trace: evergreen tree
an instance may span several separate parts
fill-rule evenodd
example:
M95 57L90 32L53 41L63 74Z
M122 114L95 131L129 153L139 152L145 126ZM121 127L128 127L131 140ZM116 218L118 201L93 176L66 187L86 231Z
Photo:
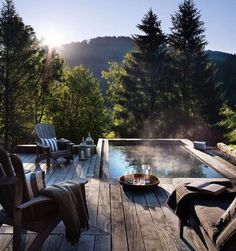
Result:
M236 103L236 55L231 55L226 59L221 67L222 69L222 75L223 84L221 87L222 91L224 94L224 96L229 107L231 107L234 109L235 109Z
M136 46L135 51L127 54L124 60L123 70L120 71L121 74L118 82L122 84L122 88L117 88L113 85L114 90L117 90L116 111L115 118L119 123L115 124L119 132L120 136L136 136L143 133L145 125L152 126L155 120L160 112L162 100L161 92L164 87L165 79L165 59L166 38L161 29L160 22L156 14L154 14L152 10L149 10L142 20L142 22L137 27L145 34L141 35L135 35L133 36Z
M30 68L30 61L31 57L36 51L35 47L36 43L36 37L31 27L24 25L23 21L17 14L12 0L5 0L5 1L1 10L0 21L0 58L1 80L1 120L1 133L3 144L6 149L10 149L14 135L20 134L21 128L19 119L21 106L19 105L23 98L25 85L24 85L28 80L28 76L27 72Z
M47 107L50 97L50 91L51 85L53 85L55 80L59 82L63 80L63 68L64 62L63 60L54 49L50 49L47 47L39 47L37 53L32 59L32 73L34 74L28 83L28 89L26 93L31 100L30 105L26 106L31 110L31 120L34 125L41 122L44 118ZM33 111L33 117L32 115Z
M142 20L142 23L137 26L145 35L135 35L133 36L136 46L137 52L132 54L139 67L141 71L141 75L137 78L142 77L141 88L141 92L143 92L143 99L146 109L142 112L146 112L145 120L148 119L149 123L152 125L158 112L160 112L160 102L161 104L160 96L165 78L164 66L164 62L166 54L166 37L163 33L161 29L161 23L158 19L157 15L152 12L154 11L149 10ZM132 79L132 74L134 67L131 63L126 70L128 74L127 78L129 79L129 73Z
M25 25L22 20L16 12L14 5L12 0L5 0L1 9L0 22L0 81L0 97L0 127L1 143L7 150L19 143L24 143L31 142L34 138L34 127L36 123L40 122L45 114L45 108L47 105L47 101L49 94L49 89L54 80L61 80L63 62L56 53L45 48L41 47L31 26Z
M236 107L230 107L226 105L225 105L221 108L220 113L222 117L221 120L219 124L224 130L225 133L224 136L228 144L229 143L236 143Z
M172 17L172 24L171 33L169 37L169 44L172 49L172 84L175 88L176 100L179 100L177 107L187 116L200 115L207 123L214 124L218 118L219 108L221 103L219 97L220 97L219 90L215 82L215 67L208 62L205 47L207 43L205 39L204 30L205 32L204 25L200 13L192 0L184 0L179 6L179 10Z

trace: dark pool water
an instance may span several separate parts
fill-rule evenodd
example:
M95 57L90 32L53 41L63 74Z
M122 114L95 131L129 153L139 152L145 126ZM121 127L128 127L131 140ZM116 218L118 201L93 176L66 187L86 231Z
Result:
M131 170L134 170L134 172L142 172L142 165L150 165L152 169L152 174L158 177L163 178L189 177L196 178L221 178L222 176L212 168L203 163L186 150L183 146L178 145L138 146L117 146L109 145L109 162L110 178L117 178L125 174Z

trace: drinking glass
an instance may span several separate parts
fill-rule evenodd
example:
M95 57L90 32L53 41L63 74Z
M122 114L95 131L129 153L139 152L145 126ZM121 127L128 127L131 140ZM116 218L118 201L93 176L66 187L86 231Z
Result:
M142 173L140 177L140 185L145 185L145 174Z
M133 184L134 178L134 172L133 168L129 167L128 166L124 174L125 180L125 182Z
M150 177L152 174L152 169L150 165L149 164L145 164L142 166L144 175L145 182L146 184L150 183Z

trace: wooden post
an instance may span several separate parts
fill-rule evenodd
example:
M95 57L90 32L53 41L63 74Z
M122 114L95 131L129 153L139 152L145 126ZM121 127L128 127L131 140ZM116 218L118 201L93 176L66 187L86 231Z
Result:
M20 179L14 186L14 192L13 211L13 251L20 251L21 237L21 230L22 214L22 210L17 208L22 202L22 183Z

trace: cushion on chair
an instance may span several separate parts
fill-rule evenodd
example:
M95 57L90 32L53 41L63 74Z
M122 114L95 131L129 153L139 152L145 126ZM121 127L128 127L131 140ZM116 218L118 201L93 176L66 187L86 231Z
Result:
M225 211L228 207L230 204L231 200L225 199L227 200L208 199L210 200L203 199L199 199L195 201L194 202L194 210L202 226L209 236L212 241L215 242L216 238L218 235L220 231L219 230L215 225L217 221Z
M40 171L35 171L37 172L32 172L25 174L26 184L28 191L30 199L31 198L35 197L39 195L40 191L46 187L44 179L44 172Z
M223 230L228 223L229 225L229 223L232 219L236 217L236 196L230 205L227 209L221 216L216 223L216 227L220 229L218 230Z
M41 138L41 140L42 144L43 144L50 147L51 151L58 151L57 139L55 138Z

